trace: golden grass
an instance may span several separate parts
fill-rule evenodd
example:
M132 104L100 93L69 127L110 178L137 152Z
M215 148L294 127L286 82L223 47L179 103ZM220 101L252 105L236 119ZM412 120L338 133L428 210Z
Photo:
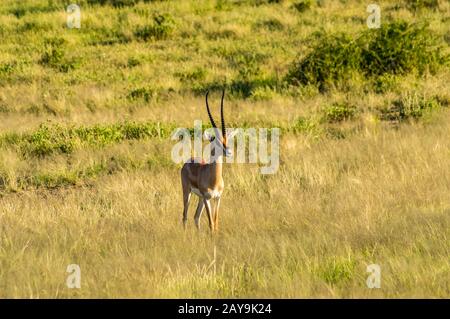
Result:
M221 204L220 233L212 237L208 230L207 218L203 215L201 232L196 231L192 220L197 198L192 200L187 231L183 231L180 167L170 162L171 140L159 138L118 142L104 147L82 147L69 154L57 154L40 158L22 155L18 146L0 148L0 297L14 298L121 297L129 298L204 297L312 297L351 298L448 297L450 293L450 122L448 86L449 70L447 66L434 75L408 75L401 78L397 86L380 95L366 90L364 81L352 83L355 87L345 92L333 90L323 94L313 87L299 88L297 94L284 95L269 88L261 88L257 95L246 99L231 96L226 99L226 117L236 127L243 123L261 126L291 125L301 117L319 122L325 108L335 102L356 106L358 116L346 122L318 124L321 133L286 133L281 137L280 168L275 175L260 175L258 165L228 163L224 169L225 190ZM83 11L87 31L66 33L63 11L28 13L20 19L9 12L17 3L11 0L0 4L0 29L4 38L0 46L0 65L18 60L20 67L0 76L0 134L32 131L49 120L65 126L119 123L125 119L140 121L158 121L191 128L195 119L206 119L203 97L190 92L190 85L182 82L176 74L200 68L207 70L204 81L208 83L233 80L239 70L226 57L240 51L253 51L266 57L261 63L261 73L282 77L295 57L307 50L307 39L317 30L357 32L365 28L366 4L359 1L323 1L302 15L291 8L293 1L257 6L247 3L216 8L216 1L181 1L138 4L137 9L104 7ZM88 41L96 28L113 28L120 13L130 15L124 34L132 35L133 28L146 22L145 12L168 12L177 18L173 38L154 42L133 41L111 45L89 45ZM395 123L380 121L379 110L393 105L394 100L416 95L444 100L440 109L426 114L418 120ZM43 38L57 36L66 38L69 53L83 58L80 67L65 74L38 64ZM430 29L442 36L448 33L448 2L439 1L441 10L414 14L402 6L398 11L390 9L391 1L381 1L383 19L430 20ZM68 184L20 186L19 181L46 175L70 177L100 163L107 163L104 173L76 178ZM160 89L158 97L149 101L127 99L130 90L148 86ZM381 265L381 289L368 289L366 267L373 263ZM81 266L81 289L68 289L66 268L70 263ZM28 22L49 23L49 30L18 32ZM279 20L283 27L270 31L260 24L271 19ZM343 139L324 134L328 128L343 132ZM218 114L218 93L212 93L214 114ZM130 57L139 60L140 66L127 67ZM43 4L44 0L32 0L26 4Z
M444 297L449 295L449 198L450 172L448 165L450 144L447 115L431 126L413 125L396 130L369 131L362 135L343 140L328 140L322 143L309 145L300 137L284 136L282 145L282 165L279 172L272 176L258 175L257 167L244 164L227 165L225 172L226 189L222 200L221 231L216 237L209 234L205 216L200 234L193 228L193 207L189 216L189 229L184 233L181 224L181 193L177 169L160 169L123 172L101 178L89 185L52 191L40 190L22 192L1 198L0 292L3 297L330 297ZM72 263L80 264L82 272L82 289L68 289L65 285L66 267ZM380 264L382 271L382 288L371 290L366 287L366 266L373 263ZM211 265L214 247L217 251L216 270Z

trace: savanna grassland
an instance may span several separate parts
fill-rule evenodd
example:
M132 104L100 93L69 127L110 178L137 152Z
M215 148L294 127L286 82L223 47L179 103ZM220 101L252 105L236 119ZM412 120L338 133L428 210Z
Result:
M119 297L334 297L450 297L450 2L441 0L376 1L381 8L381 28L369 29L366 23L370 1L293 0L185 1L81 0L81 29L71 29L66 26L68 0L2 0L0 12L0 296L12 298ZM280 168L274 175L259 175L259 164L226 164L224 170L225 190L221 202L221 231L212 237L204 215L200 232L194 228L193 217L196 203L191 203L188 230L182 228L182 198L179 172L182 165L171 162L171 131L177 127L192 128L196 118L207 122L203 94L209 90L217 119L221 88L226 87L225 113L230 127L281 127ZM374 263L381 266L381 289L368 289L366 266ZM68 264L81 266L81 289L69 289L66 285Z

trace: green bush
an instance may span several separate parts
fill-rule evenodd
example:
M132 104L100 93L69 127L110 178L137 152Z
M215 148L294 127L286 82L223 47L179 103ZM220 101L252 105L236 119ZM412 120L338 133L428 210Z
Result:
M311 52L302 58L294 62L286 78L289 84L300 85L315 84L322 90L333 85L338 85L349 80L357 73L363 76L376 78L386 74L403 75L415 71L421 74L427 71L434 73L439 67L448 63L450 57L444 54L437 38L423 25L410 24L401 21L383 25L380 29L370 29L361 33L355 38L342 34L333 35L319 34Z
M406 22L397 22L385 25L378 29L373 29L366 32L358 39L362 48L362 63L360 67L361 71L368 75L379 76L385 74L397 74L404 75L416 69L421 75L427 70L433 73L438 69L440 65L445 64L446 60L435 36L423 25L413 25Z
M305 85L310 84L317 85L321 90L327 86L337 82L349 79L352 75L352 73L357 71L360 67L361 63L361 49L355 40L349 36L344 34L336 35L319 35L317 43L311 52L294 64L287 76L288 82L295 85Z

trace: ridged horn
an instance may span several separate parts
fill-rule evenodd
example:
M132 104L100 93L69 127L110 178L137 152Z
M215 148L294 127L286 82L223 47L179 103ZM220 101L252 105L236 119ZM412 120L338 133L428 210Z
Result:
M208 97L209 91L207 91L206 96L206 102L207 112L211 123L214 128L218 128L217 127L211 114L208 103Z
M223 107L224 106L223 103L224 99L225 89L223 89L221 101L221 118L222 134L223 138L227 137L226 136L226 127L224 118Z

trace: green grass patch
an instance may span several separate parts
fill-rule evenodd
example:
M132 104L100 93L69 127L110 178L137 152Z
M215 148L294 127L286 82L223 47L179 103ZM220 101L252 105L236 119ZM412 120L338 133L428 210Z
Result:
M333 285L337 285L341 283L345 283L353 278L356 264L354 260L350 258L333 258L325 263L324 265L319 267L317 271L317 275L328 284Z
M313 1L311 0L300 0L302 1L298 1L294 3L293 3L292 7L299 12L302 13L306 11L310 10L313 5Z
M152 19L152 23L138 28L135 30L134 35L139 39L144 41L155 40L162 40L167 39L174 29L175 25L174 20L171 15L167 14L161 14L155 13Z
M331 105L326 107L323 112L322 119L323 122L332 123L343 122L341 121L349 120L355 117L356 113L356 107L348 105L345 103L335 103Z
M128 99L133 101L140 100L140 99L146 101L144 102L148 102L150 101L158 95L158 90L148 86L146 87L141 87L133 89L128 93L127 97Z
M39 63L44 66L49 67L61 72L65 73L76 68L79 63L73 58L68 58L66 55L66 41L62 38L49 38L44 41L44 49L40 58Z
M439 0L405 0L406 4L406 6L409 10L414 12L424 10L430 9L433 10L438 10L439 8Z
M123 123L106 125L97 125L89 127L66 127L56 124L41 124L39 128L35 131L30 133L24 133L19 137L15 135L4 135L2 139L2 144L14 144L18 145L24 155L41 157L56 154L71 154L74 150L85 146L102 147L106 145L117 143L127 140L132 140L158 137L163 138L169 137L175 126L171 124L162 124L158 122L137 123L133 122L127 122Z
M418 120L430 114L434 111L440 109L443 105L438 97L428 97L414 93L406 93L399 98L393 101L391 105L381 110L381 119L388 121L397 121Z

